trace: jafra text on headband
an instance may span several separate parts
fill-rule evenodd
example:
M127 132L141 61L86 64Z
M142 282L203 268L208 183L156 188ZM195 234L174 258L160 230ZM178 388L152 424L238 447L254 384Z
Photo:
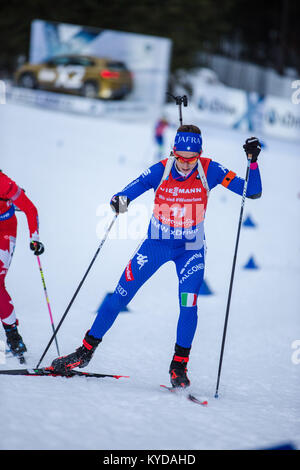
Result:
M201 134L186 132L177 132L174 142L174 150L177 151L187 151L196 152L200 153L202 149L202 139Z

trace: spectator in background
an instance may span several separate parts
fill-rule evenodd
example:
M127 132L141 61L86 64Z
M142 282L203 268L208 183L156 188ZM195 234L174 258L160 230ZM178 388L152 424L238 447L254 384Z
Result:
M158 149L157 148L156 160L159 161L163 158L164 148L164 135L166 128L170 125L165 117L162 117L162 118L158 120L155 126L155 141L157 145Z

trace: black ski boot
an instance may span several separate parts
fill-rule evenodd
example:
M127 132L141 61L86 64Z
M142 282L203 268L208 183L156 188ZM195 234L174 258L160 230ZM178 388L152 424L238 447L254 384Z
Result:
M97 347L102 340L103 339L98 339L90 335L88 330L83 340L83 344L81 347L77 348L75 352L68 355L60 357L54 360L51 365L51 368L55 374L55 372L61 374L68 375L68 371L72 370L72 369L77 367L82 368L88 365Z
M17 328L18 324L18 320L14 324L10 325L3 323L5 322L2 323L4 328L7 340L7 344L11 352L14 356L19 356L23 355L23 353L27 351L27 349L20 334L19 333Z
M176 344L175 345L175 352L169 369L171 385L175 388L185 388L189 386L190 382L187 376L187 369L186 365L189 360L189 355L191 348L184 348Z

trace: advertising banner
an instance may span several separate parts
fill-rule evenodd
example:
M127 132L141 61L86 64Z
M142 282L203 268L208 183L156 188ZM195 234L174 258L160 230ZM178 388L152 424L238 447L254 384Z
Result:
M6 85L6 98L8 102L22 103L28 105L51 109L56 111L86 115L90 117L107 117L119 119L132 120L141 119L142 116L148 119L151 108L144 103L125 101L118 102L112 101L105 102L100 100L90 99L81 97L38 90L31 90L17 87L13 87L9 84Z
M238 129L255 133L295 140L300 140L300 105L293 103L291 89L291 100L270 96L266 96L253 92L247 92L240 90L223 86L202 85L201 88L194 90L193 102L194 110L198 118L204 121L220 124L234 129Z
M92 84L96 87L98 93L97 97L107 101L112 100L119 100L146 105L152 107L159 107L164 103L168 77L171 48L171 41L166 38L80 26L76 25L35 20L31 25L30 52L29 62L36 66L37 74L38 88L45 88L45 84L51 85L49 91L79 94L92 98Z

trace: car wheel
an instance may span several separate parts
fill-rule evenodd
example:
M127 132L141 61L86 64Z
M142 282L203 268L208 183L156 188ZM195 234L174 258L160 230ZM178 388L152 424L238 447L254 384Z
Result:
M26 88L33 89L37 87L37 84L34 76L30 73L25 73L20 77L18 82L19 86Z
M92 82L87 82L83 84L82 92L83 96L87 98L94 99L98 97L98 87L96 83Z

